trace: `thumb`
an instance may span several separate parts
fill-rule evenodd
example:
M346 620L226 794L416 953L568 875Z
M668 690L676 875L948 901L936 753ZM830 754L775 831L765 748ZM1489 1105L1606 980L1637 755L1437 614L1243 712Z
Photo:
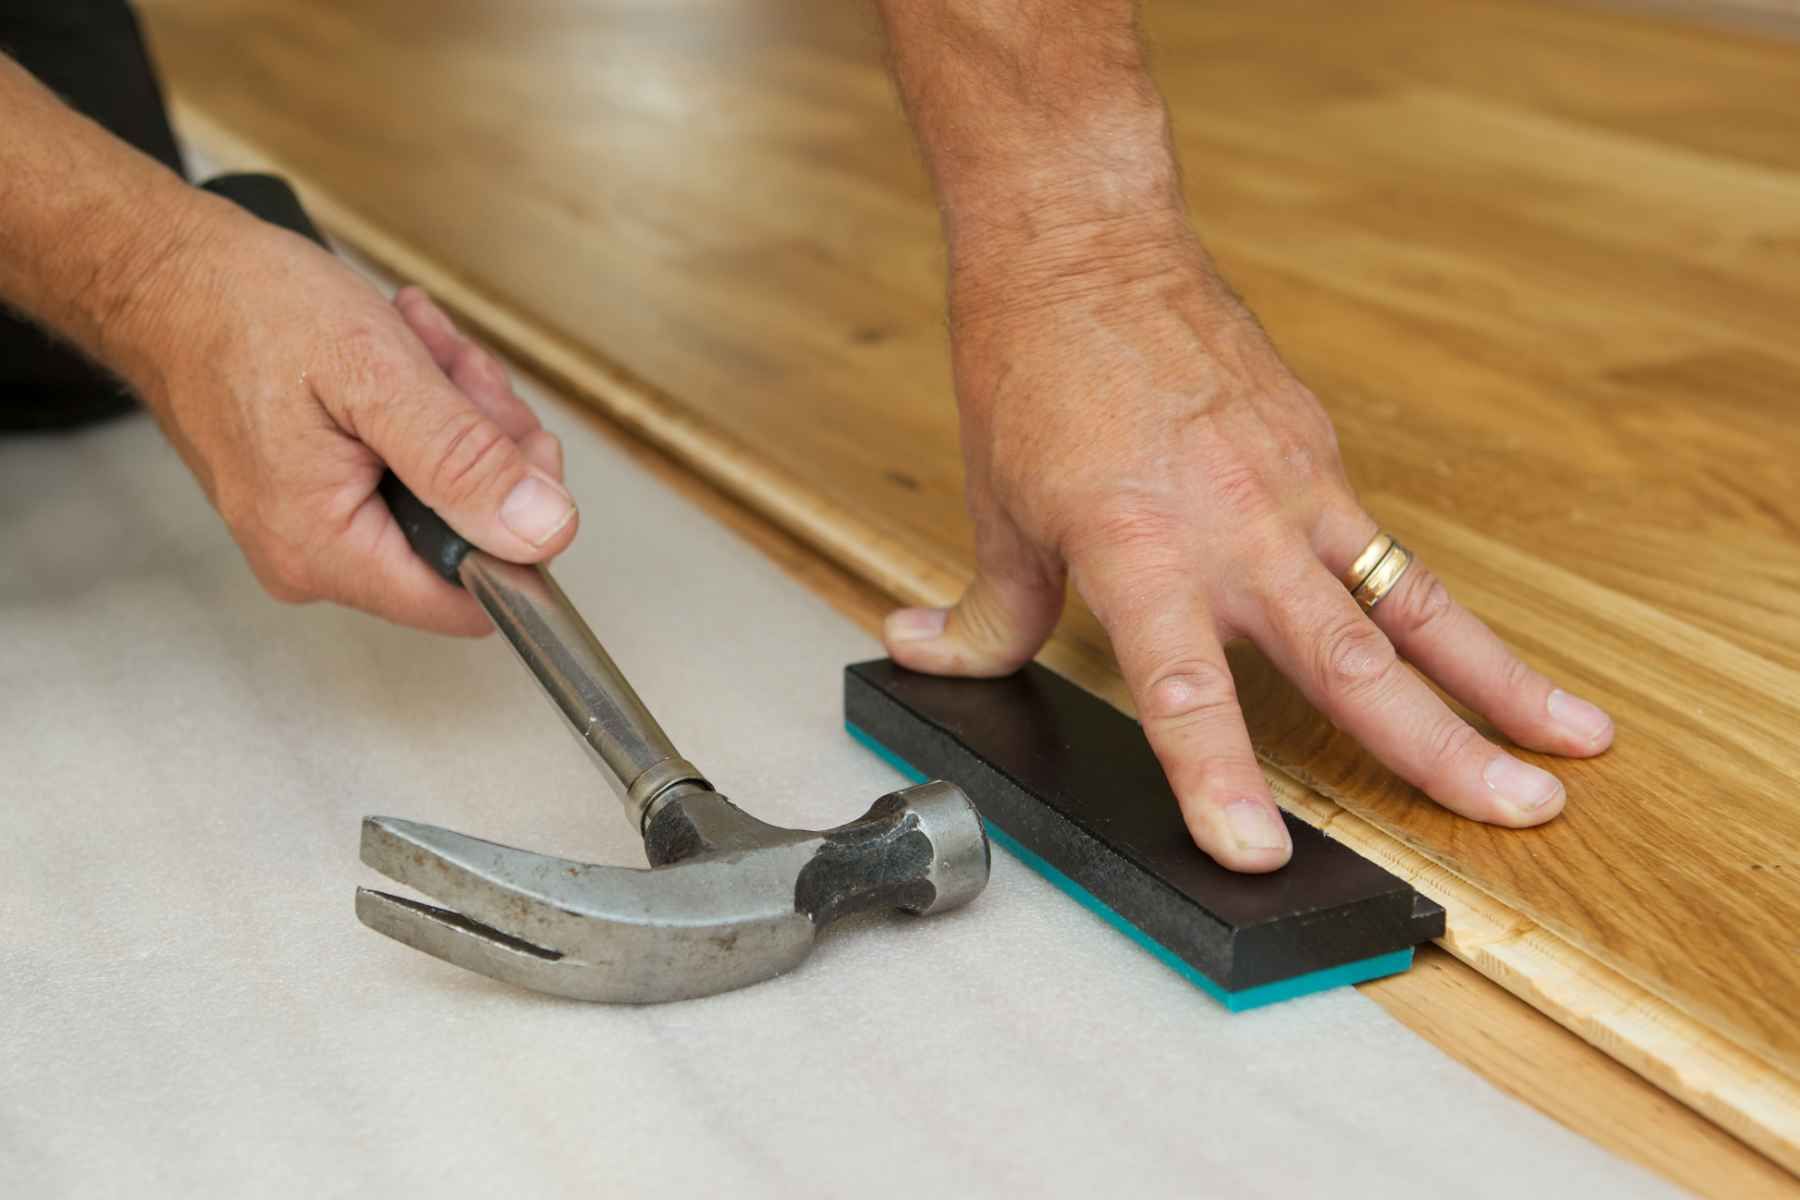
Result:
M378 420L357 422L364 441L420 499L468 541L504 560L527 563L546 560L567 547L575 533L579 518L573 498L555 477L536 464L509 435L427 362L413 374L413 384L382 403Z
M891 657L903 667L932 674L988 677L1009 674L1030 660L1051 634L1062 609L1064 597L1062 572L1034 565L1022 570L996 571L984 566L955 606L948 608L905 608L889 614L884 626L884 642Z

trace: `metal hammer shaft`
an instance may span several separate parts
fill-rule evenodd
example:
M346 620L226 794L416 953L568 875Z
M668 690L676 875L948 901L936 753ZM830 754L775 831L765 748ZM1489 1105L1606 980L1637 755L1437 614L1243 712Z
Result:
M682 756L546 569L507 562L471 548L458 565L458 578L481 605L579 737L621 783L627 816L640 831L654 801L679 783L711 788L696 767Z

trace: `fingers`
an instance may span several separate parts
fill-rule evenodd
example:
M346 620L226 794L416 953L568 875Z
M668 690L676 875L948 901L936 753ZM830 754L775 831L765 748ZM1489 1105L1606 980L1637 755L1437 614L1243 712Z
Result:
M1599 708L1560 689L1521 660L1481 620L1457 603L1442 582L1417 560L1371 614L1374 623L1389 636L1398 652L1467 706L1485 716L1512 741L1528 748L1577 758L1599 754L1611 744L1614 732L1612 720ZM1359 512L1342 522L1344 537L1332 536L1320 554L1327 568L1340 572L1376 533L1375 521Z
M1401 653L1469 707L1485 715L1514 742L1529 748L1578 758L1599 754L1611 744L1614 730L1610 718L1599 708L1554 686L1552 682L1519 659L1492 630L1452 599L1445 586L1427 569L1416 563L1372 613L1373 621L1387 633Z
M426 346L376 334L347 349L352 361L335 399L348 427L386 463L417 496L467 539L496 556L516 562L539 562L558 554L573 538L578 521L575 503L552 469L561 451L539 437L530 453L501 425L504 420L533 438L537 422L515 397L508 404L487 380L485 394L496 418L441 373ZM428 335L438 352L447 346L440 329ZM416 319L427 310L415 301L407 306Z
M371 495L353 516L344 537L324 546L317 567L321 576L334 581L336 601L400 624L451 636L480 636L493 630L492 622L470 594L439 577L413 550L379 496Z
M406 287L396 295L394 304L415 334L419 336L440 369L483 412L520 445L529 460L560 482L564 479L561 440L542 428L533 410L513 391L504 363L477 343L461 335L450 319L420 288Z
M541 427L539 421L528 405L512 390L505 367L497 357L461 334L448 316L421 288L405 287L395 296L394 306L423 343L442 372L513 440L522 441Z
M1108 630L1147 737L1176 796L1185 822L1196 843L1224 867L1241 872L1268 872L1286 864L1292 853L1291 839L1252 749L1223 649L1191 570L1147 570L1126 551L1103 551L1074 561L1077 584Z
M1485 822L1517 827L1540 824L1558 815L1565 802L1564 788L1554 776L1506 753L1480 736L1400 661L1393 642L1365 615L1347 590L1299 543L1292 568L1278 575L1279 585L1265 588L1253 639L1314 705L1399 775L1454 812Z
M884 641L890 655L904 667L933 674L985 677L1001 676L1017 670L1035 654L1053 630L1063 605L1064 579L1060 569L1029 551L1011 531L1002 531L984 540L978 574L956 605L950 608L907 608L890 613L884 625Z
M527 436L520 442L521 450L532 463L560 481L564 479L564 461L562 444L555 435L545 430L539 430Z
M512 436L518 439L537 427L537 420L520 401L515 409L504 369L495 358L459 332L451 318L420 287L408 286L397 291L392 304L431 355L435 364Z
M272 597L287 604L326 599L409 626L443 634L473 636L489 632L493 625L469 593L442 580L412 549L379 495L370 491L348 514L343 525L324 538L315 522L283 532L265 528L250 536L234 529L259 580Z

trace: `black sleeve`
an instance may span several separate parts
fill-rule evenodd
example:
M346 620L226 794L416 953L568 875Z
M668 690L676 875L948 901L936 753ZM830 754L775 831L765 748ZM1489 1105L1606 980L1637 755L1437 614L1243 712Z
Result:
M0 0L0 48L75 108L184 176L185 170L167 117L160 86L137 20L125 0ZM71 348L19 317L0 309L0 431L65 428L115 416L135 407L131 398L119 383Z

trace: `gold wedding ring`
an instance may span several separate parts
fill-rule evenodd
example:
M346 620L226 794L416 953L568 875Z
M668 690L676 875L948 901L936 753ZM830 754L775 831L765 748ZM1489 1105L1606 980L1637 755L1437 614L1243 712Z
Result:
M1354 592L1395 544L1393 537L1384 531L1377 534L1358 555L1349 567L1340 577L1347 589Z
M1370 612L1393 588L1409 568L1413 560L1411 553L1388 533L1381 532L1367 544L1341 578L1360 606Z

